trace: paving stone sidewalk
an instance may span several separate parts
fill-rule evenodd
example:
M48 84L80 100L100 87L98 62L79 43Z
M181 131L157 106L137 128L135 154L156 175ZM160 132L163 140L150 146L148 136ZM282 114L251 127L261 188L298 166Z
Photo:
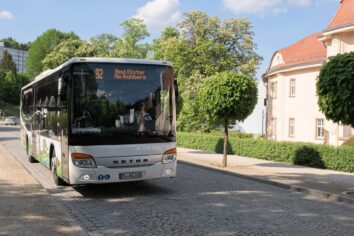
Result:
M58 235L87 235L80 226L76 226L75 224L65 212L59 208L57 203L54 199L11 155L1 144L0 146L0 222L0 235L49 235L53 236Z
M354 204L354 174L329 170L326 170L288 164L237 156L233 155L228 155L228 167L224 168L221 167L222 161L222 154L218 154L191 149L183 148L178 148L178 160L187 163L214 169L252 179L276 185L281 187L290 188L297 191L336 201Z

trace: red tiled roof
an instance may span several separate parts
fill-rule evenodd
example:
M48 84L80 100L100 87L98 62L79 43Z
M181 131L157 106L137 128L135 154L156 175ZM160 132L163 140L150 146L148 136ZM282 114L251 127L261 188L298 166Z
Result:
M335 16L333 17L326 30L339 27L350 23L354 23L354 0L343 0L338 10L337 11Z
M326 61L326 49L323 44L323 43L319 41L317 37L322 33L315 33L287 47L276 52L282 55L284 63L278 64L268 69L274 70L286 67L304 64L314 62L319 62Z

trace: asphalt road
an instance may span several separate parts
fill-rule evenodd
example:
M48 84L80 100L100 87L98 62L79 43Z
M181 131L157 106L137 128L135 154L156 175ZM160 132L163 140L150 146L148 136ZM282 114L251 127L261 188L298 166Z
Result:
M354 229L354 207L344 204L325 201L273 186L183 164L179 164L177 178L116 184L67 187L56 188L52 182L50 172L41 165L27 163L24 151L18 140L18 127L8 127L0 126L0 141L16 158L20 162L28 168L30 172L55 198L60 206L85 229L92 235L337 235L353 235Z

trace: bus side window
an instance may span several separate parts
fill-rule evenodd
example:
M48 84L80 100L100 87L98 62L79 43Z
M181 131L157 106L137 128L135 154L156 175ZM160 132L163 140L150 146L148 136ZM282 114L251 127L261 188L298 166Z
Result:
M58 91L59 99L62 106L64 102L65 104L67 100L66 86L66 83L64 79L61 77L60 79L59 77L58 84Z
M68 70L64 72L60 78L58 78L58 103L60 103L59 107L66 106L67 104L67 93L70 76L70 74Z

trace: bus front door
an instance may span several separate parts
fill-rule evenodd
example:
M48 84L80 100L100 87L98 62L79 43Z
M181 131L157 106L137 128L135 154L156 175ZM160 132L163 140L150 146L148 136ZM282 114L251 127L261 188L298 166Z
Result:
M69 183L69 154L68 135L68 131L67 122L64 121L68 118L68 111L67 107L63 107L60 112L61 118L58 125L60 126L60 131L61 151L61 159L62 175L63 180Z
M40 115L37 111L34 116L33 118L32 129L32 148L31 150L32 156L36 158L37 159L39 158L40 146L39 139L39 135L40 129L39 131L40 123Z

